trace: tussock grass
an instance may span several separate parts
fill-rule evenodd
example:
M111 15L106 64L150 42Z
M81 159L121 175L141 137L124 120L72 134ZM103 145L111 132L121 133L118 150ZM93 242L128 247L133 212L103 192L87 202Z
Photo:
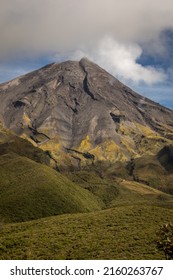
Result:
M68 214L38 220L29 222L14 224L6 224L0 232L0 258L3 259L164 259L164 255L156 249L157 232L160 226L166 222L173 220L173 209L169 209L153 206L138 205L134 206L122 206L92 213L67 215Z

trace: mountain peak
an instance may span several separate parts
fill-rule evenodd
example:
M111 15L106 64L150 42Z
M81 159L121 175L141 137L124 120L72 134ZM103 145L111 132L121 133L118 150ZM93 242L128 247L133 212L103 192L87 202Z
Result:
M79 62L86 62L84 61L88 62L92 62L92 61L88 59L89 58L85 56L81 58Z
M121 159L125 160L138 155L145 151L147 148L141 148L145 141L154 141L153 139L160 139L160 144L156 145L154 149L161 146L166 138L173 139L173 111L165 108L154 102L136 93L119 81L114 77L84 56L79 62L75 61L68 61L56 64L52 64L14 80L10 83L6 83L0 86L0 119L5 127L10 129L19 135L30 140L35 145L39 146L43 149L50 150L57 160L67 153L70 157L70 162L81 163L81 157L87 159L109 160L114 161Z
M79 64L86 65L84 64L89 64L93 66L93 65L97 65L97 67L99 66L92 61L86 57L84 57L80 59Z

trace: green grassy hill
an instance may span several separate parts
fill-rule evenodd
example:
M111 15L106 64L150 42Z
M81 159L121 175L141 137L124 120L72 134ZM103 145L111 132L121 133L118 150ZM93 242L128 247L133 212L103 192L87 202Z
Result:
M25 221L59 214L93 211L101 209L101 202L90 192L73 183L65 177L54 170L45 165L37 163L25 157L22 157L12 153L6 154L0 156L0 211L0 218L7 222Z
M164 255L156 249L157 232L160 226L166 222L173 220L173 209L169 209L148 205L138 205L134 206L121 206L92 213L63 215L23 223L9 224L4 225L0 231L0 259L89 259L164 259Z

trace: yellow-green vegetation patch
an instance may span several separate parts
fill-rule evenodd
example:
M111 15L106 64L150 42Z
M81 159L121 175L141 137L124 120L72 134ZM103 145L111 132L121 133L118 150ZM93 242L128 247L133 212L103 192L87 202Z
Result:
M134 157L136 157L140 155L137 153L134 141L130 138L127 138L125 135L123 138L122 136L121 145L123 145L125 149L129 154L130 155Z
M90 150L91 148L92 150L92 144L91 144L89 135L87 135L82 141L78 149L77 147L77 151L78 150L81 152L86 152Z
M140 131L139 132L147 137L151 136L155 136L159 135L150 128L150 127L142 125L142 124L135 122L135 124L136 128Z
M127 121L123 121L125 122L120 123L118 130L118 132L122 134L123 135L129 135L127 136L132 135L135 133L136 127L134 123Z
M25 126L29 126L27 125L31 126L32 125L31 120L25 112L24 111L23 118L23 125Z
M111 139L108 139L101 144L96 146L94 149L90 150L90 153L94 154L97 160L109 160L110 162L114 162L118 160L126 160L126 158L119 146Z

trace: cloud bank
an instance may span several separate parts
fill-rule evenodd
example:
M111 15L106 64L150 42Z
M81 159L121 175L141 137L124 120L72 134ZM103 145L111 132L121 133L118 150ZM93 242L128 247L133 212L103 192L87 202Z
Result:
M156 1L144 0L82 0L24 0L1 0L0 19L0 29L1 43L0 58L13 53L30 51L51 51L70 50L73 48L78 48L80 44L86 44L90 41L95 42L106 36L111 36L118 41L126 42L127 41L135 42L140 41L150 41L153 37L157 37L160 31L169 27L173 27L172 15L173 3L171 0L160 0Z
M71 58L79 58L84 55L93 60L125 82L129 81L133 84L144 83L150 85L167 80L167 73L159 67L142 65L138 60L142 54L143 48L140 46L145 46L149 54L160 56L165 54L166 47L159 34L166 29L173 28L173 22L172 18L173 4L172 0L161 0L155 1L143 0L64 0L1 0L0 19L0 36L1 40L0 55L0 62L24 56L30 56L48 54L54 56L57 52L59 58L63 56Z

